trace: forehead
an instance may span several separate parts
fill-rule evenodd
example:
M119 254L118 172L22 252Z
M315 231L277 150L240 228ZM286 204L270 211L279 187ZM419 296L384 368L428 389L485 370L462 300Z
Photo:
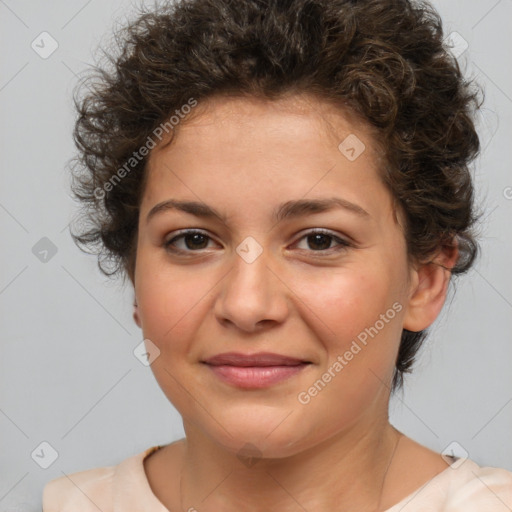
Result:
M278 99L272 100L251 96L239 96L217 95L200 102L189 114L183 116L176 128L152 153L152 157L156 156L160 150L176 143L179 138L179 145L186 145L191 138L196 139L207 133L210 140L214 134L219 138L231 138L235 136L240 144L246 140L238 130L243 127L244 132L265 132L269 135L276 134L275 130L287 131L289 141L293 144L293 137L307 131L310 138L312 131L319 135L314 142L322 141L330 146L337 145L343 140L345 135L356 132L365 140L367 149L374 153L381 153L377 132L348 106L323 99L309 93L284 95ZM283 143L283 138L276 142ZM194 140L194 145L201 141Z
M197 106L190 117L183 120L172 140L158 146L151 153L147 168L147 180L143 203L143 209L170 196L220 203L226 202L226 197L237 196L233 204L239 208L243 198L245 207L271 206L290 198L332 196L332 191L342 191L345 199L352 202L365 201L361 193L375 194L382 185L378 168L379 148L369 127L359 120L352 112L308 96L293 96L276 101L261 100L251 97L225 97L215 98ZM347 145L352 146L352 153L346 153Z

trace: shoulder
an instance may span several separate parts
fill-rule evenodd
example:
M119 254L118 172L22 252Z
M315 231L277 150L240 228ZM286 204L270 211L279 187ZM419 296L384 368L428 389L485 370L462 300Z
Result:
M125 459L116 465L91 469L63 476L48 482L43 491L43 512L99 512L111 512L115 510L125 510L131 506L134 511L138 508L142 509L145 503L153 501L153 510L158 510L158 502L152 494L145 474L143 462L145 458L161 448L158 444Z
M105 467L87 470L60 477L47 483L43 491L43 512L97 512L98 509L104 512L108 512L112 510L112 487L113 476L115 472L115 466Z
M472 461L467 460L461 467L452 471L456 472L466 466L465 470L465 477L460 479L459 482L455 479L449 493L445 508L446 512L510 512L512 509L512 472L503 469L490 467L481 467Z

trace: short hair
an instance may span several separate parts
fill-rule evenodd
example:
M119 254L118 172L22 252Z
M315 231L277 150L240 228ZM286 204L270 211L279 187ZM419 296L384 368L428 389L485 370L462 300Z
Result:
M292 94L310 94L351 111L375 129L385 153L381 174L405 220L404 231L410 261L425 261L443 246L457 245L460 254L451 274L462 274L471 267L479 249L473 230L476 220L473 185L469 165L479 152L479 140L473 120L479 105L479 89L464 77L456 60L444 43L442 21L429 3L403 0L184 0L145 10L116 34L118 49L107 54L107 63L96 67L74 97L78 115L73 136L79 151L73 166L73 193L82 205L79 230L71 235L82 250L97 254L99 269L109 277L120 273L134 279L139 208L144 189L147 156L136 160L132 157L163 122L193 98L197 103L219 95L244 96L273 100ZM427 331L414 332L403 330L397 359L392 390L402 387L404 372L409 372Z

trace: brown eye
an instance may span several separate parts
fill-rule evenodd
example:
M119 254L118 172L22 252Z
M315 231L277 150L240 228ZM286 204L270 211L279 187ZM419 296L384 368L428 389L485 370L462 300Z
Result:
M198 250L206 249L211 238L203 232L195 230L189 230L183 232L167 241L164 244L165 248L173 252L194 252Z
M329 249L333 240L331 236L319 233L314 234L307 236L308 244L309 248L316 250L324 250Z
M350 246L348 242L340 238L329 232L322 230L316 230L305 234L300 240L306 240L307 247L300 248L312 252L329 252L343 250ZM332 246L333 241L338 245Z

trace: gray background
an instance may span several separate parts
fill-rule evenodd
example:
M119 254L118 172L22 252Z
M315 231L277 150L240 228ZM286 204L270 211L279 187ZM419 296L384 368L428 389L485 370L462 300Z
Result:
M78 75L94 58L94 50L108 35L114 23L132 12L132 2L121 0L58 1L48 2L0 0L0 35L2 52L0 86L1 152L0 222L3 249L0 253L1 358L0 366L0 511L40 511L42 486L51 479L83 469L114 464L153 445L168 443L183 436L180 417L158 387L150 370L135 358L132 351L143 339L132 319L132 290L101 277L94 257L82 254L74 245L66 228L75 207L69 193L66 165L74 150L71 137L74 116L70 97ZM486 109L479 119L484 149L475 166L476 180L485 213L482 225L483 256L470 274L461 278L435 327L412 376L408 378L404 392L392 399L391 421L410 436L439 452L456 440L456 453L465 451L479 464L512 469L512 339L512 274L510 270L512 194L512 176L510 172L512 129L512 73L510 68L512 0L448 0L435 2L443 17L447 35L456 30L470 45L460 58L461 65L486 88ZM30 46L42 31L49 32L59 45L53 54L44 60ZM58 250L41 261L31 250L45 236ZM50 450L39 445L46 440L59 454L47 470L39 466L49 462Z

